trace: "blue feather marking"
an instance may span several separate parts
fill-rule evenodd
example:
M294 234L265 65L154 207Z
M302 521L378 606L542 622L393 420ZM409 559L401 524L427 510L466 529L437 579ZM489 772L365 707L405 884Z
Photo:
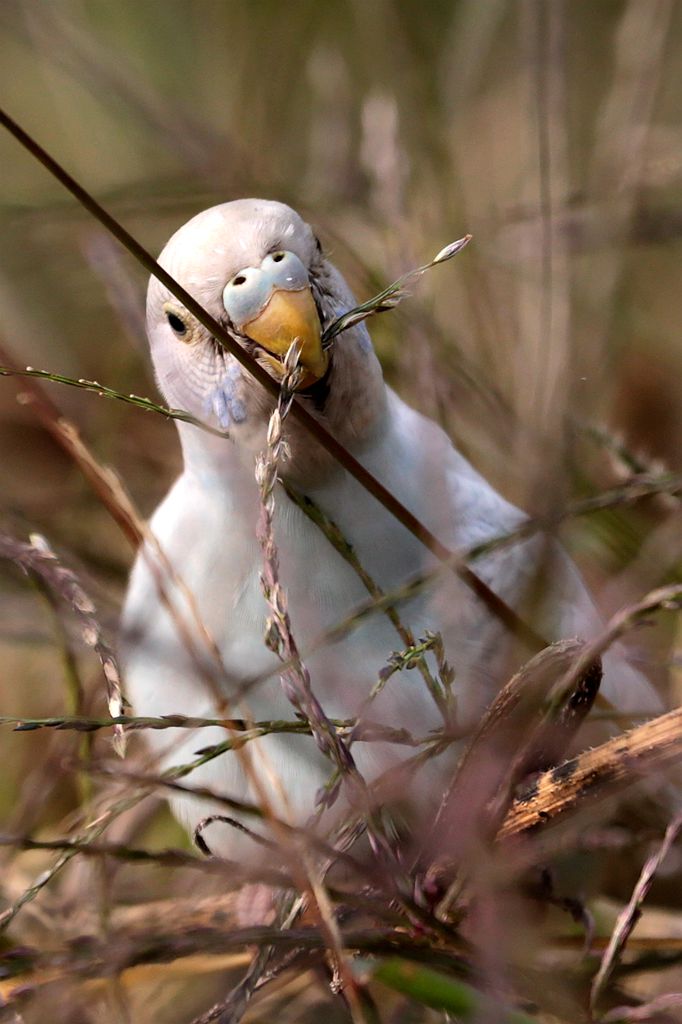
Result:
M238 424L244 422L248 416L244 402L237 395L237 383L240 378L240 370L236 364L231 364L222 380L207 397L206 404L207 412L214 414L222 429L226 430L233 424Z
M373 351L373 346L369 332L364 322L358 325L358 337L360 346L364 353L369 353Z

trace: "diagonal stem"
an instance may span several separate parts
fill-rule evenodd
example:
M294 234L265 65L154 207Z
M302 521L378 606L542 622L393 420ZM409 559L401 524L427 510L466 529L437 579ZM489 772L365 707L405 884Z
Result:
M445 545L372 474L296 399L292 402L291 415L394 517L441 561L452 561L452 569L475 594L491 613L532 650L540 650L548 643L478 576ZM85 190L77 181L1 108L0 122L34 158L38 160L148 271L159 280L275 399L279 393L278 384L256 360L169 274L163 269L134 237Z

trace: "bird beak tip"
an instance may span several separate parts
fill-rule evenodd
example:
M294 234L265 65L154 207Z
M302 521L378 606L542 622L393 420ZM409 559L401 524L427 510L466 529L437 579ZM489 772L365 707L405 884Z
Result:
M277 358L280 363L293 342L298 339L301 345L300 364L306 372L299 386L305 387L324 376L328 367L329 354L322 346L320 321L311 291L308 287L296 290L275 289L262 310L242 327L244 334Z

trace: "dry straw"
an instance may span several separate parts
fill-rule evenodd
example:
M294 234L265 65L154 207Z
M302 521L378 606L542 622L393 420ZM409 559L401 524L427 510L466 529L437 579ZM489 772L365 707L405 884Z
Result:
M310 502L289 490L289 496L312 518L362 581L370 600L312 645L313 649L343 635L370 614L387 614L404 648L390 657L357 720L330 720L320 704L291 627L274 532L274 504L285 497L278 485L278 470L287 456L283 428L287 414L295 417L394 515L448 567L460 575L493 613L535 650L545 642L464 563L574 516L652 496L680 494L680 477L636 468L623 486L586 500L550 520L537 520L468 552L450 552L331 437L296 399L297 349L292 345L280 384L271 379L111 216L11 119L0 112L0 120L151 273L155 274L277 400L256 472L261 499L258 535L263 554L263 590L270 609L268 642L280 659L277 671L297 717L293 722L232 720L220 692L227 675L218 650L204 630L191 597L174 577L116 478L97 463L73 429L48 403L32 377L62 383L210 430L188 414L88 381L34 369L14 370L4 356L0 373L25 376L29 404L81 469L131 541L146 541L158 570L159 596L179 623L190 651L198 634L215 656L208 681L223 717L130 718L130 729L225 727L228 739L198 751L190 761L165 773L122 768L101 760L90 766L93 774L117 779L126 791L76 834L51 840L22 834L0 835L0 844L23 850L58 850L61 856L0 917L6 927L75 855L217 873L238 886L251 879L286 890L274 923L247 928L212 922L201 928L119 927L102 938L82 937L43 952L27 950L5 969L21 977L8 1002L18 1007L48 983L108 977L135 965L178 960L196 953L257 949L249 971L229 995L194 1022L239 1022L253 994L288 969L328 968L332 990L342 992L354 1022L372 1024L381 1017L367 986L377 981L414 1001L467 1021L488 1018L526 1024L530 1018L519 1006L529 996L521 970L483 994L481 956L459 929L460 921L474 917L489 896L477 887L480 877L522 887L529 864L544 863L543 841L553 825L655 769L682 757L680 711L672 712L565 762L567 744L599 688L598 658L620 635L654 613L680 610L682 590L676 586L659 589L621 611L591 646L574 643L544 650L507 684L477 731L443 799L432 833L420 843L419 856L404 857L378 808L397 775L389 773L368 787L357 769L351 746L381 738L417 748L400 769L407 775L452 742L452 673L437 633L415 638L400 620L399 603L433 581L434 573L425 573L394 594L382 593L333 523ZM309 733L334 770L319 807L327 807L343 789L349 806L343 820L327 835L293 825L275 815L254 775L257 802L241 801L186 781L196 769L231 750L243 757L250 742L271 733ZM156 852L101 838L119 817L158 790L212 802L222 809L269 825L283 863L253 868L162 849ZM0 537L0 553L41 576L78 619L85 642L97 652L105 674L110 717L5 718L24 730L46 727L90 731L112 726L117 737L125 720L115 663L80 584L41 539L27 544ZM442 713L444 727L426 738L387 729L369 719L372 699L394 674L416 666ZM646 864L631 900L615 928L591 988L594 1012L619 971L619 960L654 874L681 827L678 817L670 825L659 852ZM411 281L457 254L470 239L466 235L368 301L341 315L325 332L325 345L352 324L397 306ZM453 810L466 804L473 823L462 837L452 829ZM364 832L369 836L374 857L364 863L351 849ZM336 889L328 871L341 862L353 884ZM187 606L182 616L165 589L169 580ZM643 1019L647 1005L620 1011L622 1020ZM675 1006L673 995L648 1005L650 1014ZM437 846L446 836L449 857L438 862ZM436 673L427 668L426 654L435 656Z

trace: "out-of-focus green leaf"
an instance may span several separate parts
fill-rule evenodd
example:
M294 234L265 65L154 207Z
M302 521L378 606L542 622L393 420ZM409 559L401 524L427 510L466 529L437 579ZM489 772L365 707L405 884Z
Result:
M421 965L396 958L391 958L369 965L363 961L363 977L370 977L426 1006L454 1014L464 1021L476 1018L488 1000L468 984ZM533 1018L521 1012L500 1007L498 1020L503 1024L536 1024Z

